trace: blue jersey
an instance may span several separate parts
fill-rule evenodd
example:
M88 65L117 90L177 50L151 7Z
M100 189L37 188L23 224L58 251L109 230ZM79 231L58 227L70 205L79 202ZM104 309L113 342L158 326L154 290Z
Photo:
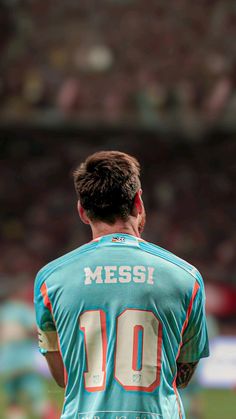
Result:
M41 334L41 349L55 348L55 343L48 343L56 331L58 339L58 348L61 352L65 368L65 378L66 382L65 399L61 419L149 419L153 418L176 419L185 417L181 401L176 386L177 362L193 362L209 355L205 315L205 299L203 282L200 274L194 267L164 249L127 234L110 234L95 240L71 252L48 264L38 273L35 284L35 304L37 324Z

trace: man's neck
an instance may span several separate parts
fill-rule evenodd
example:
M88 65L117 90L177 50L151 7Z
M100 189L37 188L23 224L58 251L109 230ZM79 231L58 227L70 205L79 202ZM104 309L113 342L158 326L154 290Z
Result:
M115 223L111 225L102 222L98 222L90 224L91 230L92 228L92 233L93 239L106 235L119 233L122 234L127 234L132 235L138 237L140 237L140 233L138 229L138 226L130 220L126 222L120 220Z

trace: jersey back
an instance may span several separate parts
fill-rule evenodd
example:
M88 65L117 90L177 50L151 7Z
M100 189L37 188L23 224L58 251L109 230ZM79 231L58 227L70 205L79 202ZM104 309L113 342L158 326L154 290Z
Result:
M203 282L199 273L194 267L164 249L132 236L124 234L115 234L101 237L52 262L42 269L37 276L35 284L35 306L38 327L45 332L57 331L59 346L65 367L66 385L64 406L61 419L139 419L160 418L169 419L184 418L184 413L175 382L177 371L176 359L182 362L193 362L208 355L208 343L205 319Z

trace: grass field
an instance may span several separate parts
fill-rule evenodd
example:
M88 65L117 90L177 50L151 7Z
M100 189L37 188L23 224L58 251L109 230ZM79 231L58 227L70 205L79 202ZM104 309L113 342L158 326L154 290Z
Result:
M201 396L204 408L204 414L203 419L236 419L236 391L224 390L203 390Z
M198 397L199 397L197 403L200 403L202 407L203 413L202 419L236 419L236 391L230 390L202 390ZM56 386L53 381L49 381L47 389L48 397L51 399L61 408L63 401L63 390ZM0 418L5 419L4 410L4 399L0 392Z

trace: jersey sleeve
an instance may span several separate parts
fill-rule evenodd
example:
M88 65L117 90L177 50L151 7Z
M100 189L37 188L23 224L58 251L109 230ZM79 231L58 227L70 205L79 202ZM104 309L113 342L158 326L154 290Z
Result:
M36 320L38 331L38 336L39 350L43 355L49 351L58 351L58 341L56 328L52 313L51 304L48 295L46 283L41 279L39 274L38 274L35 281L34 294L34 304L35 308Z
M190 303L190 311L188 321L182 337L182 344L177 362L181 362L186 363L191 362L195 362L202 358L209 356L209 347L207 327L206 323L205 304L205 294L203 282L201 282L200 285L196 282L195 287L197 284L197 290L196 295L192 296L192 300Z

